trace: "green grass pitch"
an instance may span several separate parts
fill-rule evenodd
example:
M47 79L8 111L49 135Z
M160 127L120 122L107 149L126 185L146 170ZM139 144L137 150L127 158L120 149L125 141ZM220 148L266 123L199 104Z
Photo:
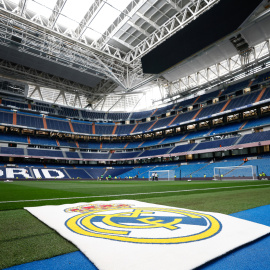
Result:
M219 212L225 214L229 214L264 205L270 204L270 181L178 181L173 182L163 181L156 182L142 181L106 181L102 182L92 181L78 181L28 181L0 182L0 241L1 245L0 260L0 269L36 260L44 259L78 250L75 246L64 239L57 233L45 225L30 214L23 207L47 205L55 205L82 202L88 202L105 200L128 199L132 199L182 208L186 208L195 210Z

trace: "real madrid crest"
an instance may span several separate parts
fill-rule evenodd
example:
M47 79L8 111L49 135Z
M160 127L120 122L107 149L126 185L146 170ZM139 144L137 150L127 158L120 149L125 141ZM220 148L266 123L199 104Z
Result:
M222 225L217 219L210 215L198 212L181 209L165 208L137 207L125 204L112 204L108 205L88 204L78 207L65 209L65 212L76 212L80 213L66 221L66 226L72 231L79 234L91 237L108 239L126 242L150 244L173 244L193 242L206 239L215 235L220 232Z

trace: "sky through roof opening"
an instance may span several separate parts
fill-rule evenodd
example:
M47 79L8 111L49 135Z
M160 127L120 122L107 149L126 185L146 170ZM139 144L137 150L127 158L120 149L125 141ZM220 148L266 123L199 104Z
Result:
M110 26L117 18L127 7L131 2L133 0L103 0L98 8L86 25L86 29L83 31L82 35L94 41L102 37L102 36ZM75 31L86 14L94 3L94 0L67 0L60 13L57 19L56 24L65 28L69 30ZM53 12L54 8L57 4L57 0L30 0L27 4L27 10L30 10L35 13L38 14L47 19L49 19ZM12 0L15 4L18 0Z

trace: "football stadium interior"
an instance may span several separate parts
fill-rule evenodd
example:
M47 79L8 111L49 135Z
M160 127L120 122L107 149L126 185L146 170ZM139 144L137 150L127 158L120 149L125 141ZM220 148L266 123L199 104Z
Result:
M5 268L76 251L75 247L33 218L26 215L22 207L104 200L130 198L144 201L200 210L216 211L229 214L252 208L270 204L270 54L270 0L264 0L87 0L0 0L0 214L0 227L2 232L6 231L5 226L10 226L13 231L10 236L0 237L4 244L3 252L0 259L0 268ZM38 240L39 245L44 241L44 250L40 249L34 257L30 251L21 251L29 239L31 248L38 249L30 232L34 226L39 226L42 234L52 234L51 240ZM32 225L24 232L28 235L16 233L15 218ZM53 251L47 247L51 244L57 246ZM155 172L159 181L153 183ZM268 269L259 264L256 269ZM14 239L16 248L9 245ZM8 258L8 253L13 254L14 259Z

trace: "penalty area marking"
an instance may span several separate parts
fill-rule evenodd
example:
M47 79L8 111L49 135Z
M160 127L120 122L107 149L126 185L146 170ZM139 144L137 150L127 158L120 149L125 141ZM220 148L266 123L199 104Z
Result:
M270 184L264 184L262 185L249 185L241 186L221 187L208 188L198 189L179 190L173 191L167 191L139 193L127 194L120 194L104 195L88 196L78 197L58 198L39 199L27 200L7 201L1 201L0 204L9 203L27 202L44 201L66 200L78 199L93 198L115 197L128 196L144 195L155 194L174 193L189 192L196 191L215 190L225 189L240 188L252 187L263 186L269 186Z

